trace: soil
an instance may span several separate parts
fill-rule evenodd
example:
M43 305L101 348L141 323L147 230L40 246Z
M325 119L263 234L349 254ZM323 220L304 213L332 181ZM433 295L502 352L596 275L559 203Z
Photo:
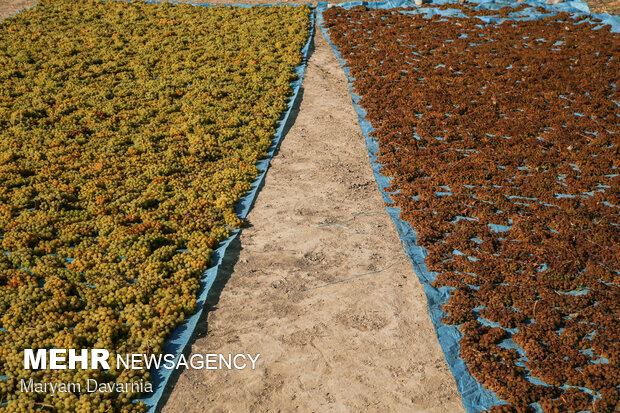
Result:
M314 411L413 411L458 412L463 410L456 386L437 341L427 312L424 292L402 250L394 227L384 210L382 200L373 178L365 147L349 97L345 77L325 39L318 33L304 80L303 96L295 122L273 160L264 186L248 219L251 226L241 233L239 256L223 270L230 277L208 317L191 349L191 353L261 353L257 370L229 371L189 370L180 375L163 412ZM349 219L359 212L379 212L357 216L355 220L342 225L370 234L363 234L337 226L318 227L322 221ZM392 266L388 270L345 282L307 291L297 291Z
M601 13L620 14L620 0L591 0L587 2L589 6L591 11L595 13Z
M208 314L200 324L190 353L261 353L256 370L188 370L181 372L162 412L320 411L464 412L454 379L448 369L428 315L424 292L399 244L398 236L385 210L370 167L365 146L349 96L345 77L325 39L317 32L303 85L303 92L296 119L273 160L264 185L248 218L248 227L244 229L230 259L224 265L221 277L210 300ZM0 19L32 3L28 0L0 0ZM591 3L593 11L620 12L620 1ZM342 226L318 226L328 220L346 220L360 212L369 212ZM382 269L386 270L348 281L323 287L327 283ZM231 3L217 0L211 4Z

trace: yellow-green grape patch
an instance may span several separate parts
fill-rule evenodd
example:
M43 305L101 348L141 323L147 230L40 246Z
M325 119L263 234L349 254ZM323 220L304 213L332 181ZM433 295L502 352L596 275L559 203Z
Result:
M85 382L92 377L103 383L125 383L149 380L145 370L24 370L24 348L106 348L113 354L161 354L165 338L195 309L201 276L210 263L213 248L242 223L233 210L236 202L247 192L258 173L255 163L266 155L280 115L286 110L295 68L302 60L301 50L309 34L310 7L204 7L137 2L86 0L42 0L34 7L0 23L0 240L4 253L0 253L0 375L9 377L0 381L0 411L134 412L147 410L145 404L132 402L139 393L20 392L20 379L42 382Z

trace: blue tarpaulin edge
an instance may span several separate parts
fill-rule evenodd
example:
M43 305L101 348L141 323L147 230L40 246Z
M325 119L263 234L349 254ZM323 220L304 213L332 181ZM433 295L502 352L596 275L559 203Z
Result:
M427 299L428 311L439 342L462 399L464 408L468 413L481 412L495 405L506 404L493 392L485 388L472 376L460 354L460 340L462 335L456 326L444 324L441 319L447 315L442 309L442 305L449 299L449 287L436 288L430 285L438 274L429 271L424 262L428 252L417 244L417 233L409 223L398 218L402 210L386 205L386 210L395 226L416 274L423 286ZM361 97L354 92L350 71L340 54L338 48L334 45L324 24L322 13L330 7L350 8L361 5L374 9L387 9L407 7L417 7L414 2L401 0L372 2L354 1L334 5L324 2L318 2L316 12L318 25L323 35L327 40L346 75L353 105L364 138L374 176L385 204L393 204L390 194L386 189L390 184L391 179L379 173L382 166L378 161L378 140L369 136L374 129L366 117L366 111L358 104ZM552 12L569 12L577 16L585 14L603 20L594 29L603 25L610 25L613 32L620 32L620 18L606 13L598 14L591 13L587 4L581 1L569 1L550 7L541 1L527 0L524 3L533 7L541 6ZM478 9L498 9L507 5L517 5L523 3L512 3L490 0L473 0L468 3L470 6L476 4ZM458 15L458 11L425 9L423 12L427 15L438 14L448 17ZM534 19L543 17L541 13L531 13L521 19ZM454 0L433 0L432 5L451 3L455 4ZM507 19L487 17L487 23L497 23ZM537 411L539 406L533 406Z

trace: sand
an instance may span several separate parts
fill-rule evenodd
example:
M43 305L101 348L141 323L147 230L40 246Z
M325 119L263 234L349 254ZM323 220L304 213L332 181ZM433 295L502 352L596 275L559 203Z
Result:
M318 33L303 84L303 96L295 122L273 160L266 181L248 218L250 226L242 231L238 255L225 268L228 280L191 349L191 353L261 353L257 370L229 371L188 370L184 372L174 387L164 412L249 411L415 411L456 412L463 411L454 380L448 369L427 312L424 292L400 246L397 234L383 207L382 200L373 177L364 143L348 93L345 77L325 39ZM355 275L390 267L385 271L346 282L303 292L297 290L321 285ZM346 225L362 233L336 226L318 227L325 220L345 220L362 211L377 213L360 215Z
M371 170L366 149L349 96L345 77L325 39L317 31L303 84L302 99L295 112L296 118L271 164L265 183L248 218L248 223L225 264L191 346L190 353L260 354L256 370L181 370L167 396L163 412L355 412L359 411L394 412L464 412L455 383L436 338L427 310L426 297L409 261L401 249L396 231L386 212ZM26 0L0 0L0 18L33 2ZM327 221L352 219L343 226L320 226ZM375 271L379 272L332 285L324 284ZM614 0L611 5L620 8L620 0Z

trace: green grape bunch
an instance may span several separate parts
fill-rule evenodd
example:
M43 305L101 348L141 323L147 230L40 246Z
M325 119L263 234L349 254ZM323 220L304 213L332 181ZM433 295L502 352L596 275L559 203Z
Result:
M88 0L40 0L36 6L0 23L0 241L3 252L0 256L0 377L0 412L144 412L147 407L136 400L141 392L23 392L21 381L86 384L93 379L100 383L149 383L149 371L123 369L25 370L23 349L107 349L112 354L162 354L165 340L179 324L195 312L200 280L220 242L243 224L233 209L258 175L257 162L265 158L277 125L292 93L290 85L295 78L294 68L302 62L301 50L309 35L310 6L287 6L236 8Z

